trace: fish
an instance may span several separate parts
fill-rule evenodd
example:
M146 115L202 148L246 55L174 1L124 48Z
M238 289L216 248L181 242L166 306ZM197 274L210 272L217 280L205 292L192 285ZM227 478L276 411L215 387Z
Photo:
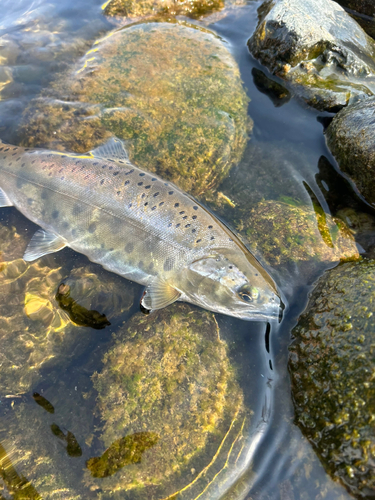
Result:
M40 227L30 240L23 258L29 262L67 247L85 255L92 261L102 265L105 269L146 287L140 302L145 311L161 309L177 301L185 301L211 311L246 320L266 321L279 318L281 303L277 288L272 278L237 236L222 222L200 203L175 185L137 167L130 161L123 142L113 136L108 142L85 154L79 154L21 147L0 143L0 207L14 206L25 216Z

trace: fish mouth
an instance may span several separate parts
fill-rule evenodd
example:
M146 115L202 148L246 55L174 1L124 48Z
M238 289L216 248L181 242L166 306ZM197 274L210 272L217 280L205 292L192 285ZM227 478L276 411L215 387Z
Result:
M233 315L241 319L251 321L274 321L276 320L280 323L282 320L285 307L283 303L277 295L273 294L270 298L270 300L259 305L259 307L257 308L238 311L238 314L234 313Z

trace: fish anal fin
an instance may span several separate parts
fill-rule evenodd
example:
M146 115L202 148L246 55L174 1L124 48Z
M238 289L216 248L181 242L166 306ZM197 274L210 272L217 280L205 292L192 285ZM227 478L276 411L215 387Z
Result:
M146 289L144 294L141 300L141 304L144 308L148 310L152 310L161 309L173 303L178 300L181 295L179 291L170 285L160 278L156 278Z
M0 207L8 207L13 205L13 204L9 199L5 192L0 188Z
M129 158L124 146L123 142L117 138L111 137L107 142L100 146L90 151L91 155L97 158L112 160L129 163Z
M26 261L32 261L41 257L48 254L56 252L60 250L66 246L66 243L64 239L51 232L46 231L43 229L39 229L33 236L28 245L24 254L23 259Z

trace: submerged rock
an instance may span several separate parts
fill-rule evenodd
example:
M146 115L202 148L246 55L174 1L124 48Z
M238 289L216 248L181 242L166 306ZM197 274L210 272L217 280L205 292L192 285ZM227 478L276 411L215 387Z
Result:
M244 0L161 0L110 0L102 5L105 15L114 16L120 16L132 19L131 20L148 17L162 17L181 15L185 15L191 18L198 18L206 14L223 9L226 6L234 4L245 4Z
M359 13L364 14L370 17L375 17L375 5L374 0L338 0L338 3L342 6L355 11Z
M334 218L317 208L313 209L297 203L291 199L284 201L261 201L249 213L247 219L242 219L237 228L246 238L251 249L258 255L272 268L278 268L281 273L285 272L288 276L298 268L298 273L302 273L307 278L314 275L322 263L336 262L340 260L354 260L360 257L352 234L344 223L339 219Z
M368 203L375 207L375 159L374 140L375 128L374 124L375 102L375 97L370 98L351 105L336 115L327 129L326 134L327 145L336 159L341 170L351 178L361 195L365 198Z
M293 91L310 105L322 110L334 110L347 105L354 97L372 95L375 91L375 43L349 15L336 3L330 0L274 0L263 3L259 10L259 20L258 25L248 44L251 53L274 74L285 80Z
M326 469L333 478L339 480L356 498L372 498L375 490L375 428L373 423L375 414L374 363L374 346L375 338L373 317L375 310L375 261L365 261L343 264L325 274L318 282L310 297L309 303L293 332L294 340L290 347L289 365L292 383L296 422L313 445Z
M53 92L54 98L40 98L33 102L27 111L22 132L25 136L23 144L85 152L102 143L112 134L126 141L130 158L138 166L174 182L190 193L198 195L217 186L243 154L249 128L247 113L248 100L241 81L238 66L222 41L211 32L182 24L149 23L134 26L113 32L94 45L75 72L63 82L57 82Z
M103 424L101 457L94 457L87 462L88 469L86 476L87 485L94 489L99 489L106 499L115 490L119 495L131 491L135 498L163 498L169 495L177 495L180 489L200 493L196 488L202 488L200 477L205 485L214 480L218 472L232 463L241 451L241 427L250 414L244 405L242 392L237 384L235 371L229 362L227 344L220 339L218 327L213 314L199 309L192 310L185 304L176 304L147 316L137 314L116 335L114 344L104 357L104 365L101 372L93 376L94 385L98 392L98 408Z

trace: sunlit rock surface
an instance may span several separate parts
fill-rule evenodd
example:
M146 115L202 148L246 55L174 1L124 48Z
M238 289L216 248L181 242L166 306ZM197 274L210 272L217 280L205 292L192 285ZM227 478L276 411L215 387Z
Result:
M264 2L258 10L259 16L258 25L248 44L251 53L274 74L284 79L293 91L310 105L321 110L333 110L345 106L355 97L372 95L375 91L375 43L349 15L337 3L330 0L276 0Z
M174 182L188 192L197 195L216 187L242 155L251 125L247 116L247 99L240 77L238 66L222 41L208 31L181 24L150 23L130 27L110 34L95 44L74 72L63 81L58 81L47 97L35 100L26 113L21 133L25 136L23 144L85 152L102 143L112 134L125 140L130 158L138 166Z
M119 16L132 19L131 20L148 17L167 17L178 15L185 15L192 18L198 18L205 15L222 9L226 6L237 5L244 5L246 0L154 0L109 0L103 4L103 9L105 14L111 16Z
M265 262L272 268L280 268L282 272L295 272L295 266L299 266L299 272L303 273L307 278L315 273L321 263L337 262L341 259L346 260L358 259L359 255L353 236L343 221L332 217L318 208L314 209L296 203L291 198L286 202L267 201L259 202L249 213L247 219L242 219L239 223L238 229L246 238L250 247L258 254L262 256Z
M340 481L356 498L372 498L375 487L375 427L374 350L375 274L375 262L364 260L356 263L346 263L328 272L320 278L310 297L309 303L293 332L294 340L290 347L289 369L291 373L296 422L313 445L326 469L333 478Z
M104 368L92 378L98 394L97 403L102 425L102 455L94 457L87 462L86 484L105 497L123 498L125 491L131 492L132 498L161 498L181 492L181 498L196 496L219 476L220 472L240 458L243 443L241 439L243 427L251 414L244 406L243 395L236 380L236 373L230 362L226 343L220 339L220 333L213 314L181 304L175 304L165 309L146 316L138 312L115 336L115 342L103 358Z
M326 131L326 137L328 146L335 157L341 170L350 177L363 197L365 198L367 202L375 206L375 159L374 140L375 128L374 123L375 101L375 97L373 97L349 106L336 115L329 126Z
M0 396L15 395L28 391L39 379L42 368L68 362L72 355L77 355L89 341L90 337L84 329L79 329L66 312L60 307L55 297L67 271L57 264L53 256L48 256L31 263L25 262L22 258L27 242L12 228L0 226L0 291L2 299L0 305ZM132 306L134 298L134 290L132 286L111 273L105 272L102 280L87 267L73 271L67 281L72 285L73 293L86 304L101 307L102 311L107 312L109 318L118 318ZM80 326L92 326L81 321Z

